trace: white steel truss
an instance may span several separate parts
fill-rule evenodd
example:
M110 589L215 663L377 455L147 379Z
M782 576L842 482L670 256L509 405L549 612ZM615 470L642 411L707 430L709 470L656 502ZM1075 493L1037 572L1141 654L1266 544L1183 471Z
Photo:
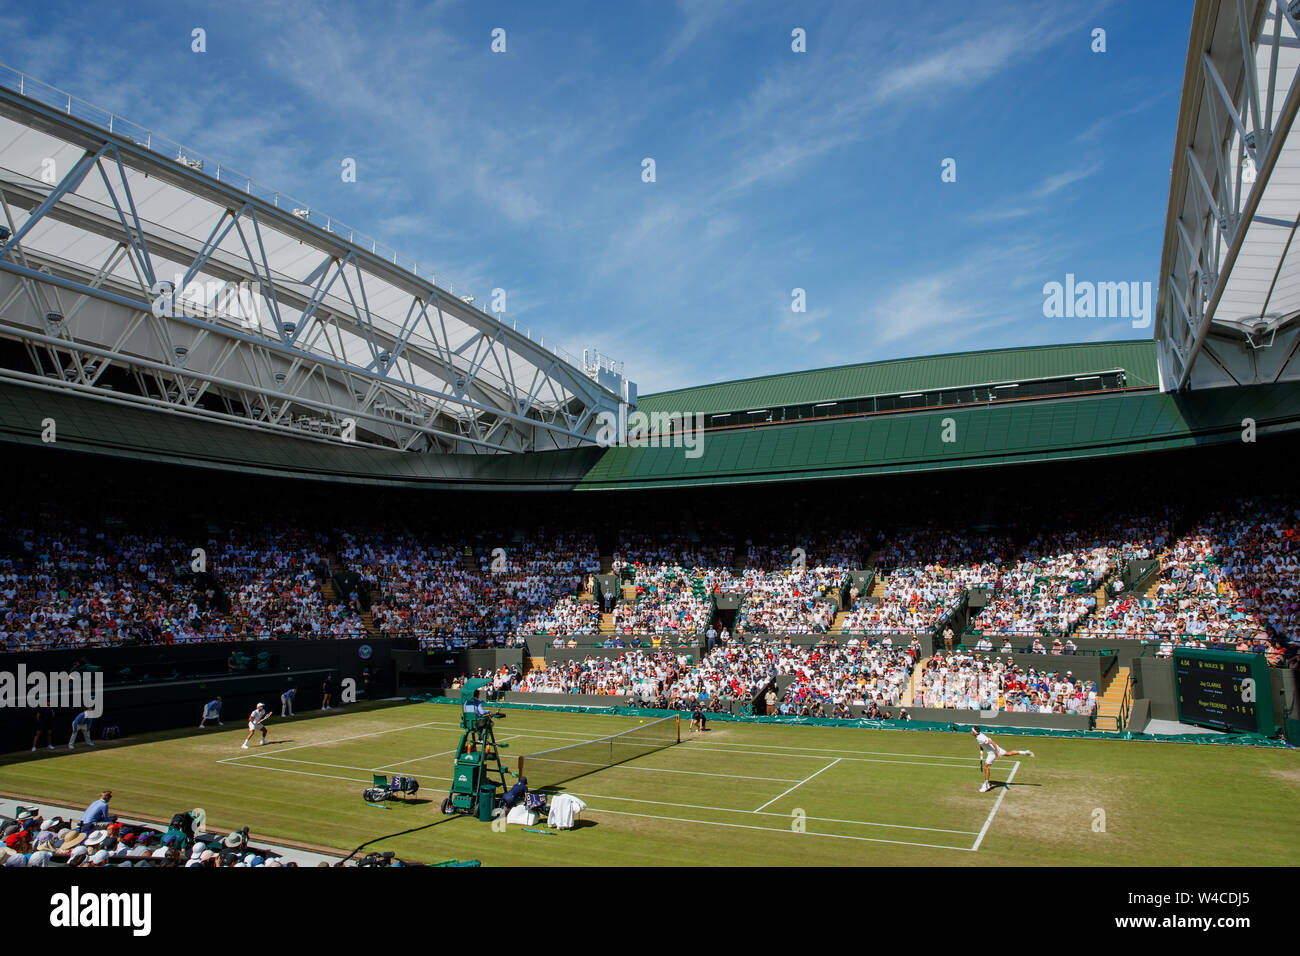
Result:
M0 68L0 379L67 390L108 401L148 405L169 413L212 418L321 440L400 450L487 453L545 450L594 443L602 414L636 394L617 362L577 360L511 322L475 306L473 297L436 283L432 274L323 215L168 141L22 75Z
M1169 390L1300 380L1300 243L1294 241L1300 221L1300 137L1290 136L1300 97L1300 0L1198 0L1194 10L1172 173L1155 325L1162 388Z

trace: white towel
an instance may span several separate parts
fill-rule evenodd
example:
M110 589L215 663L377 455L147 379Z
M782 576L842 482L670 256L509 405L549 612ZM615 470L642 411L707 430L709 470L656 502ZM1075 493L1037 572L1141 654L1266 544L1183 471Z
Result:
M548 825L561 829L573 829L575 817L586 809L586 804L578 798L569 794L560 794L551 801L550 810L548 818Z
M507 824L520 824L528 826L533 826L537 824L537 813L520 804L511 808L507 816Z

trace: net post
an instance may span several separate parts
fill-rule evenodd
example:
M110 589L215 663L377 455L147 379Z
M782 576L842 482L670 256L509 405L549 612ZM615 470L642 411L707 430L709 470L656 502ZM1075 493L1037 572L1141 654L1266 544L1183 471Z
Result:
M681 719L680 714L674 715L674 725L676 740L677 744L681 742L680 725Z

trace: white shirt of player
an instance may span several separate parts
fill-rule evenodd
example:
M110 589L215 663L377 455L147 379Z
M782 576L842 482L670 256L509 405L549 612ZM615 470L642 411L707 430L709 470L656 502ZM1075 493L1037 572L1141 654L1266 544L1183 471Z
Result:
M254 729L267 715L267 711L261 706L260 706L250 713L249 720L249 730Z

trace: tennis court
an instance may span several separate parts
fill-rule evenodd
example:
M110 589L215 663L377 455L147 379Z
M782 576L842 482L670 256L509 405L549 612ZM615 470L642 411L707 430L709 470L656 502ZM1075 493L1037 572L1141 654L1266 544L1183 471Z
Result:
M974 793L980 776L973 756L936 758L933 754L884 752L816 752L727 741L726 725L715 724L702 735L682 731L683 743L657 748L615 744L612 767L600 763L600 752L608 749L605 734L636 734L644 722L634 718L585 716L592 731L541 726L555 717L521 710L498 722L498 740L510 746L504 753L510 767L527 754L559 754L545 759L525 757L524 771L534 789L575 794L589 805L587 816L613 827L623 818L774 832L965 851L976 850L984 824L991 821L998 798L976 794L967 807L955 807L938 822L910 818L902 801L891 810L886 807L902 774L917 788L954 787L959 777L967 791ZM221 759L222 766L294 775L315 773L365 786L374 772L417 776L423 788L445 791L450 780L449 767L458 734L454 710L444 707L438 718L418 727L394 729L392 736L438 734L447 744L441 750L380 765L365 763L377 750L373 736L322 742L288 752L271 747ZM890 768L872 784L862 771L873 764ZM872 818L853 812L853 805L873 804L881 811Z
M548 836L511 826L502 834L476 819L440 814L459 736L458 709L441 704L405 704L271 722L268 746L238 749L246 731L237 726L48 757L12 758L0 767L3 791L76 804L104 785L113 787L117 812L166 818L179 809L203 807L213 830L249 825L265 836L347 851L367 841L434 822L433 826L371 846L417 860L480 859L486 864L653 865L757 864L988 865L1026 862L1117 863L1234 859L1256 842L1263 857L1280 852L1259 834L1269 816L1294 803L1297 791L1295 754L1246 748L1215 748L1224 775L1206 779L1203 748L1096 740L1034 739L1035 760L1005 759L995 765L994 780L1011 783L984 794L974 744L963 735L717 722L705 734L692 734L683 722L680 742L605 767L584 747L582 774L556 783L588 804L577 829ZM533 787L527 757L645 726L635 717L510 710L495 731L511 770L522 754ZM414 798L370 806L360 796L377 772L416 777L421 788ZM1233 778L1272 796L1239 816L1225 789ZM1211 843L1195 826L1198 805L1221 820ZM1151 826L1151 807L1177 802L1189 811ZM1098 808L1106 813L1106 829L1094 827Z

